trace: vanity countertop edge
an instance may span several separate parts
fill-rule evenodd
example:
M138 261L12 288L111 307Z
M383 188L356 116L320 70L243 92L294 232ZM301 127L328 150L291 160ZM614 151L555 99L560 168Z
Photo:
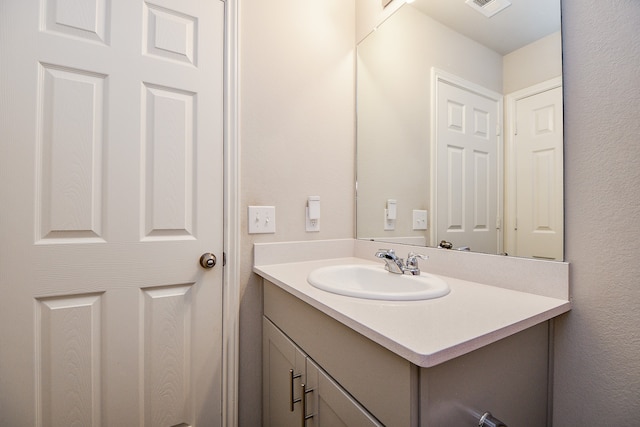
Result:
M430 271L427 263L425 271L440 277L450 285L451 292L444 297L421 301L392 301L370 300L338 295L315 288L307 282L307 275L315 269L327 266L350 264L379 265L379 260L360 259L357 246L363 243L349 239L331 241L254 244L254 272L283 290L376 343L420 367L429 368L463 355L544 322L571 310L570 298L557 298L555 294L564 295L565 291L539 294L514 289L509 286L490 285ZM553 282L553 288L562 287L568 271L568 264L551 266L560 273L533 275L533 290L537 289L536 282ZM507 281L519 279L507 271ZM565 285L568 293L568 280Z

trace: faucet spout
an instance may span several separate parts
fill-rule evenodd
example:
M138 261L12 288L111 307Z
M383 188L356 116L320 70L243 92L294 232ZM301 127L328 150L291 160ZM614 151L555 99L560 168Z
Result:
M385 267L389 272L396 274L404 274L404 269L403 260L397 257L393 249L381 249L376 252L375 256L384 260L386 264Z

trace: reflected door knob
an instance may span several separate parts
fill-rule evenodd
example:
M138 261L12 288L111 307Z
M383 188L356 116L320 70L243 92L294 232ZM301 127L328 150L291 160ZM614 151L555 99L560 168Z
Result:
M212 253L204 253L200 258L199 262L202 267L206 269L210 269L214 267L215 266L217 261L216 256Z

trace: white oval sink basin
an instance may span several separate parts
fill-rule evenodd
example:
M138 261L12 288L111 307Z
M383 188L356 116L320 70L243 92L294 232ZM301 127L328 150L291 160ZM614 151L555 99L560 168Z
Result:
M450 291L449 286L441 279L425 272L415 276L406 274L395 274L389 272L382 266L351 264L353 265L340 265L324 267L313 270L308 276L307 280L313 287L336 294L367 299L403 301L414 300L423 300L437 298L447 295Z

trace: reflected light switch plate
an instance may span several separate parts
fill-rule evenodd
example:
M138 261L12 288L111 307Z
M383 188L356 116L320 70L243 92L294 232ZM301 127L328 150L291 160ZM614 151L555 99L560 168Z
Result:
M413 210L413 230L426 230L427 228L427 211L425 210Z

